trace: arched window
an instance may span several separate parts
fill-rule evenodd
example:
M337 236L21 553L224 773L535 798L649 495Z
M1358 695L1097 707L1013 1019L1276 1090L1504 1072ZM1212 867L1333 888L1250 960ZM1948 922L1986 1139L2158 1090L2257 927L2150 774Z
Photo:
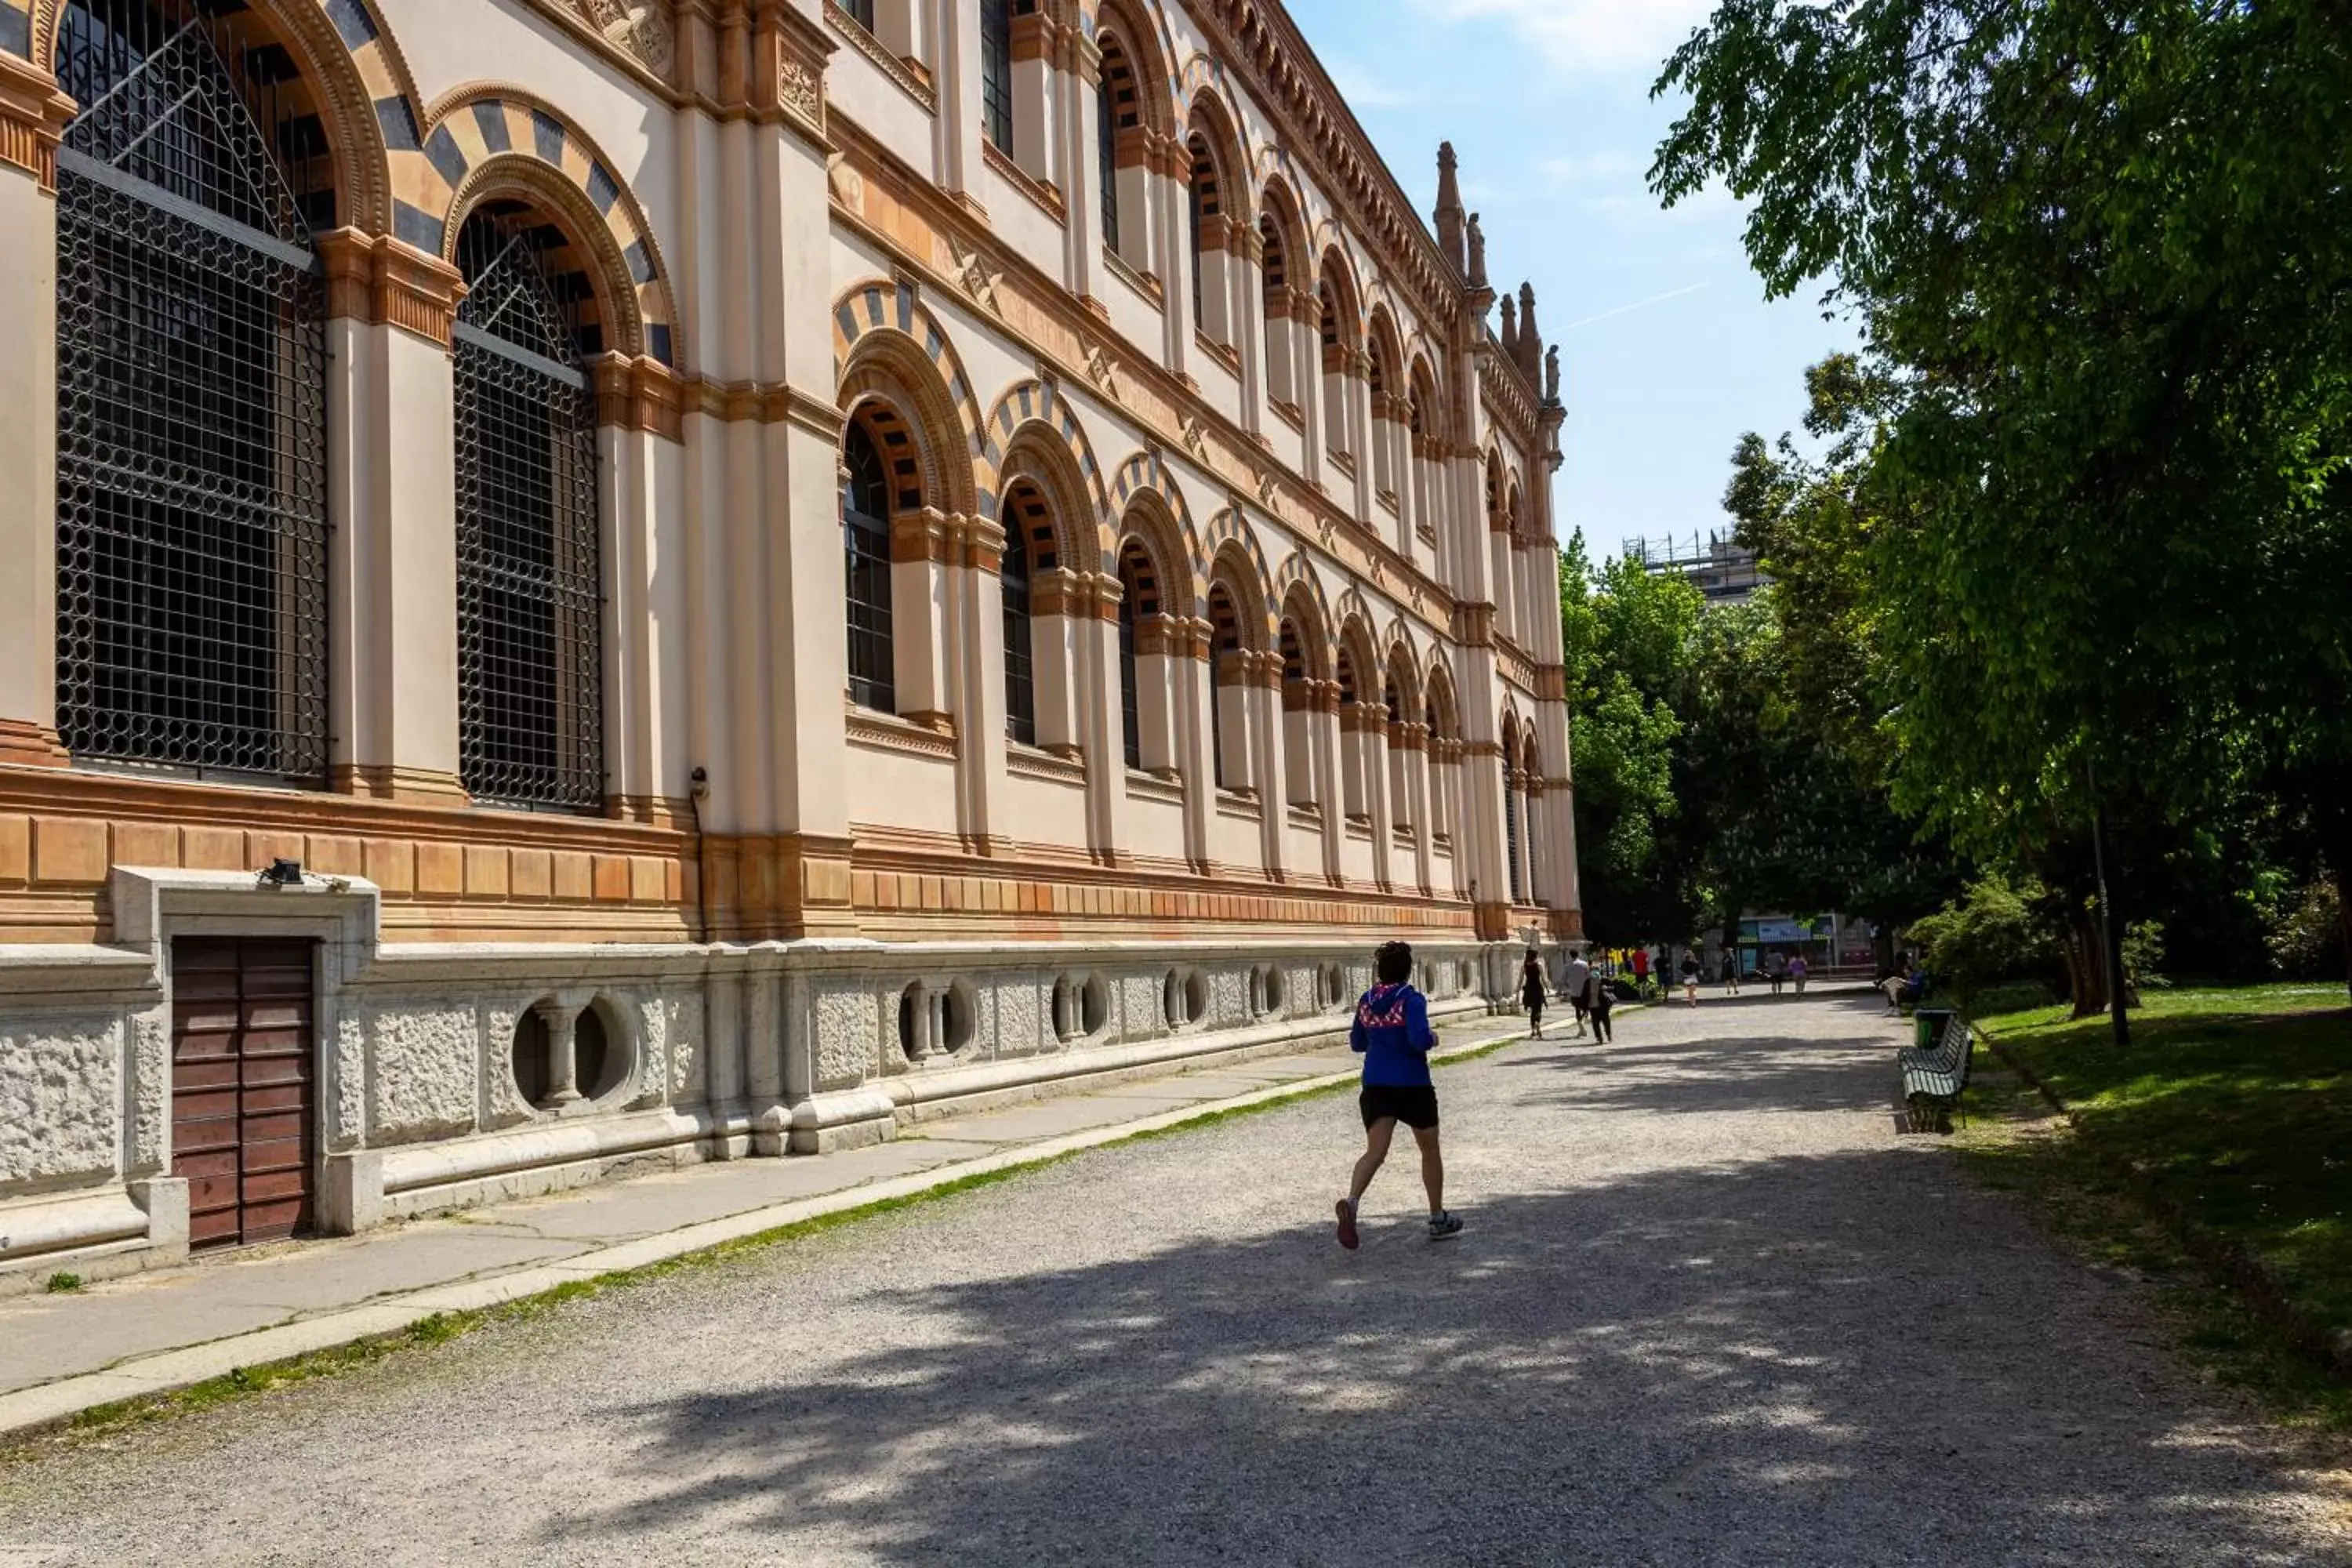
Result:
M1033 571L1052 570L1057 563L1052 552L1052 513L1035 484L1024 480L1008 491L1002 511L1006 541L1001 571L1005 697L1008 736L1022 744L1036 745L1038 738L1032 594Z
M1012 49L1012 0L979 0L982 123L985 136L998 150L1011 156L1014 152L1013 67Z
M1196 132L1187 143L1192 166L1189 193L1190 238L1192 259L1192 310L1195 328L1214 336L1222 325L1223 311L1210 310L1213 292L1222 282L1222 197L1216 163L1206 138ZM1210 242L1213 240L1216 255L1209 255Z
M1105 41L1097 89L1097 144L1103 244L1116 254L1121 247L1118 155L1120 137L1120 99L1122 87L1132 93L1131 75L1115 41Z
M1521 849L1520 808L1515 750L1507 743L1504 755L1506 847L1508 889L1511 901L1515 906L1525 902Z
M70 0L58 18L56 76L82 111L64 131L56 195L58 720L72 752L215 774L323 784L327 760L327 300L311 236L338 223L331 164L317 101L265 18L243 6L177 0Z
M1268 393L1277 402L1296 404L1297 400L1292 347L1288 269L1288 257L1281 228L1270 212L1261 218L1259 231L1263 251L1263 294L1265 326L1265 371Z
M1143 763L1138 644L1138 628L1140 616L1159 614L1158 588L1154 568L1139 542L1130 539L1123 547L1118 564L1122 594L1119 607L1119 665L1123 745L1126 763L1130 769L1141 769Z
M1290 805L1317 805L1314 780L1314 755L1308 726L1317 713L1312 674L1297 621L1286 616L1279 626L1279 648L1282 663L1282 702L1285 729L1286 797Z
M1244 650L1239 618L1233 595L1222 582L1212 586L1209 607L1213 637L1211 689L1212 706L1211 721L1213 777L1220 787L1243 788L1250 784L1244 740L1238 732L1244 721L1242 675L1238 656ZM1229 722L1237 731L1230 743L1226 732Z
M460 230L457 259L467 288L453 333L457 542L460 773L475 798L508 804L584 810L603 805L601 579L595 405L583 355L602 350L592 290L560 229L520 204L496 203L476 211Z
M845 545L849 697L860 706L890 713L896 709L889 521L893 511L891 479L867 418L856 418L848 425L844 440L843 533Z

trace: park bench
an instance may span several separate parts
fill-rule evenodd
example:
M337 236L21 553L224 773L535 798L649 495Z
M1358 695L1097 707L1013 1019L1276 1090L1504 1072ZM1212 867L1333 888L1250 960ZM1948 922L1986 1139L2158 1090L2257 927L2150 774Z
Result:
M1972 1064L1973 1030L1957 1010L1948 1016L1934 1042L1925 1047L1904 1047L1897 1054L1912 1131L1950 1131L1952 1111L1959 1107L1965 1122L1964 1099Z

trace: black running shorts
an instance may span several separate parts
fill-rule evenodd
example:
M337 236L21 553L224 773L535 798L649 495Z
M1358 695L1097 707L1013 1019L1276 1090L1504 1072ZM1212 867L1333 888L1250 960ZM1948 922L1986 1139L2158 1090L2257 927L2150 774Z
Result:
M1428 1130L1438 1125L1438 1108L1433 1086L1367 1085L1363 1086L1360 1097L1360 1105L1365 1127L1369 1130L1381 1120L1394 1119L1415 1130Z

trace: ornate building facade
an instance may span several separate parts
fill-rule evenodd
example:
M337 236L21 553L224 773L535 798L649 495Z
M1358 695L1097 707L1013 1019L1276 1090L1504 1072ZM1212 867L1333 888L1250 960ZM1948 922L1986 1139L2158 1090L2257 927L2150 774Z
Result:
M464 26L434 0L0 0L0 1279L70 1259L86 1271L581 1183L632 1165L836 1148L943 1112L1180 1059L1283 1046L1339 1027L1381 939L1411 939L1441 1013L1507 1001L1520 944L1579 933L1550 491L1562 412L1529 291L1497 300L1446 151L1433 228L1423 226L1278 3L1255 0L467 0Z

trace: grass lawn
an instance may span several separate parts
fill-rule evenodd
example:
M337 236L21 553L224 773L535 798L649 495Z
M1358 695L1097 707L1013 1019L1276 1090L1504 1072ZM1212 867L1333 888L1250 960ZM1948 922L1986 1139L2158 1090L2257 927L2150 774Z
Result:
M1970 1157L2003 1184L2030 1186L2061 1210L2064 1227L2116 1260L2171 1272L2183 1263L2177 1252L2151 1257L2145 1216L2132 1224L2130 1184L2114 1175L2118 1164L2206 1229L2252 1251L2270 1264L2294 1300L2329 1330L2352 1333L2352 1015L2342 985L2151 992L2132 1016L2133 1047L2117 1051L2104 1017L2073 1022L2063 1006L1978 1020L2057 1091L2079 1120L2076 1131L2050 1137L1970 1140ZM2332 1426L2352 1426L2352 1394L2320 1377L2285 1373L2272 1357L2267 1370L2245 1374L2280 1404ZM2253 1352L2252 1324L2220 1321L2209 1311L2195 1332L2218 1352Z

